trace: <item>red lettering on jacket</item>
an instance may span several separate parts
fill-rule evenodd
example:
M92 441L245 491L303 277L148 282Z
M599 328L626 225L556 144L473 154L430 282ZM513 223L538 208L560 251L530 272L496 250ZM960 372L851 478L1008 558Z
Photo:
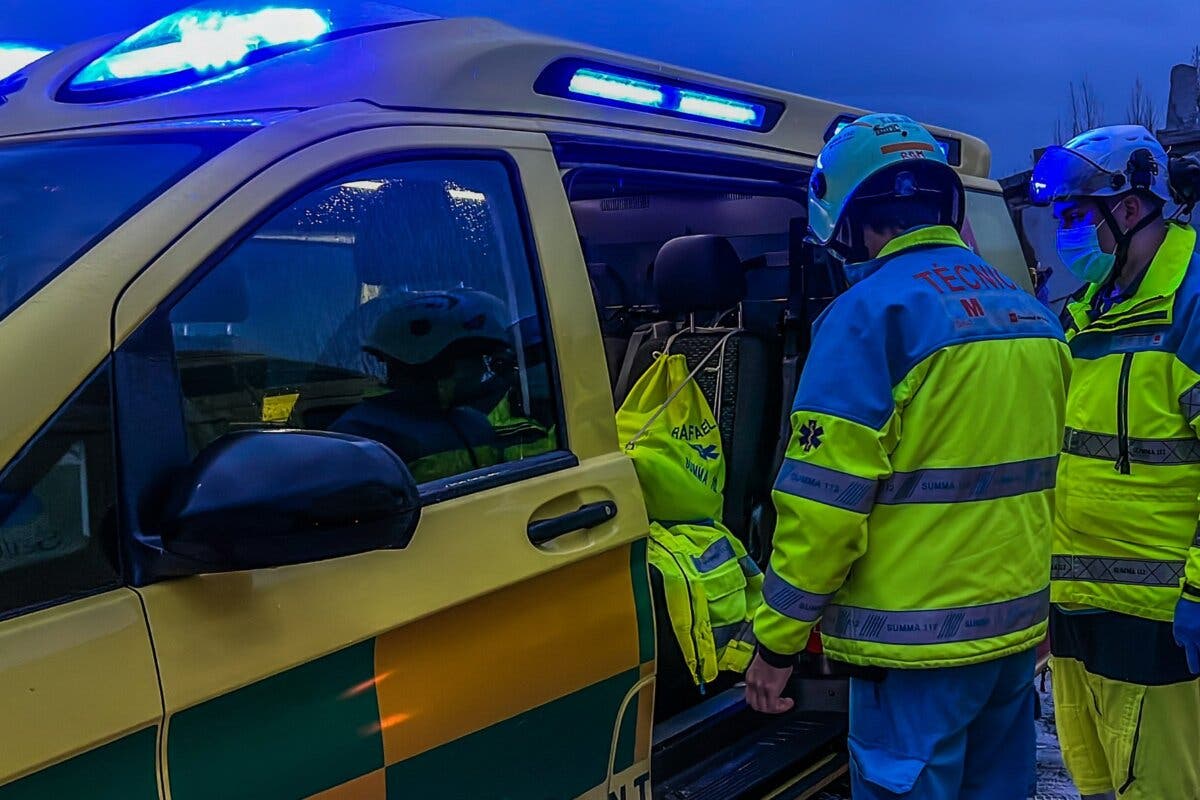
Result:
M921 279L926 281L931 286L940 293L944 293L942 289L933 279L929 271L924 271L913 275L914 279Z
M953 268L956 274L971 290L977 290L981 288L981 284L978 282L972 282L966 275L968 272L967 268L963 265L957 265Z
M933 271L952 292L961 292L966 291L965 287L958 283L956 278L950 274L949 268L935 266Z

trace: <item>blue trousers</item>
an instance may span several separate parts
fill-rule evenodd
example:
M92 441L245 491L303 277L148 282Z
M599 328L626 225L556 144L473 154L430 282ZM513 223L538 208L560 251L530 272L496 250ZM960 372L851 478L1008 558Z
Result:
M850 679L850 741L852 797L858 800L1027 800L1036 785L1033 671L1035 667L1035 652L1031 650L981 664L941 669L888 670L883 680Z

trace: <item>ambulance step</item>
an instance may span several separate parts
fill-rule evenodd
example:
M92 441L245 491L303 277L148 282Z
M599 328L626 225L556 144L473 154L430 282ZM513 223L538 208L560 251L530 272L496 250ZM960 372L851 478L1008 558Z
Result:
M803 797L806 787L815 788L823 785L844 766L845 714L808 710L796 711L777 717L765 717L746 709L734 716L722 715L704 730L692 731L656 750L652 770L655 777L654 796L661 800L756 800L771 792L787 786L786 797Z

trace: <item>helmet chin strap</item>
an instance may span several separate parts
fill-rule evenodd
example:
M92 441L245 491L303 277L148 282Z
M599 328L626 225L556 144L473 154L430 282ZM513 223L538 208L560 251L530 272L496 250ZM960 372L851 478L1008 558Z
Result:
M1112 212L1104 202L1098 202L1097 205L1117 244L1114 254L1115 258L1115 264L1112 275L1108 282L1113 282L1127 262L1130 246L1137 233L1151 225L1158 216L1152 213L1145 215L1142 219L1126 232L1122 233Z
M836 254L844 263L849 264L861 263L869 260L869 256L862 232L862 227L850 213L844 218L832 239L826 247Z

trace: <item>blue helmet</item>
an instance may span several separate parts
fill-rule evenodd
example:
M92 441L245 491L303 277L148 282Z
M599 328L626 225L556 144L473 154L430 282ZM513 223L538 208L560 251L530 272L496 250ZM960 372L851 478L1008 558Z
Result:
M941 146L925 128L906 116L895 114L870 114L847 124L822 148L810 179L809 194L809 227L812 239L822 245L840 244L845 248L850 246L854 232L849 229L847 212L856 201L894 197L908 197L926 193L936 196L944 203L942 221L958 229L963 225L965 199L961 179L948 162Z

